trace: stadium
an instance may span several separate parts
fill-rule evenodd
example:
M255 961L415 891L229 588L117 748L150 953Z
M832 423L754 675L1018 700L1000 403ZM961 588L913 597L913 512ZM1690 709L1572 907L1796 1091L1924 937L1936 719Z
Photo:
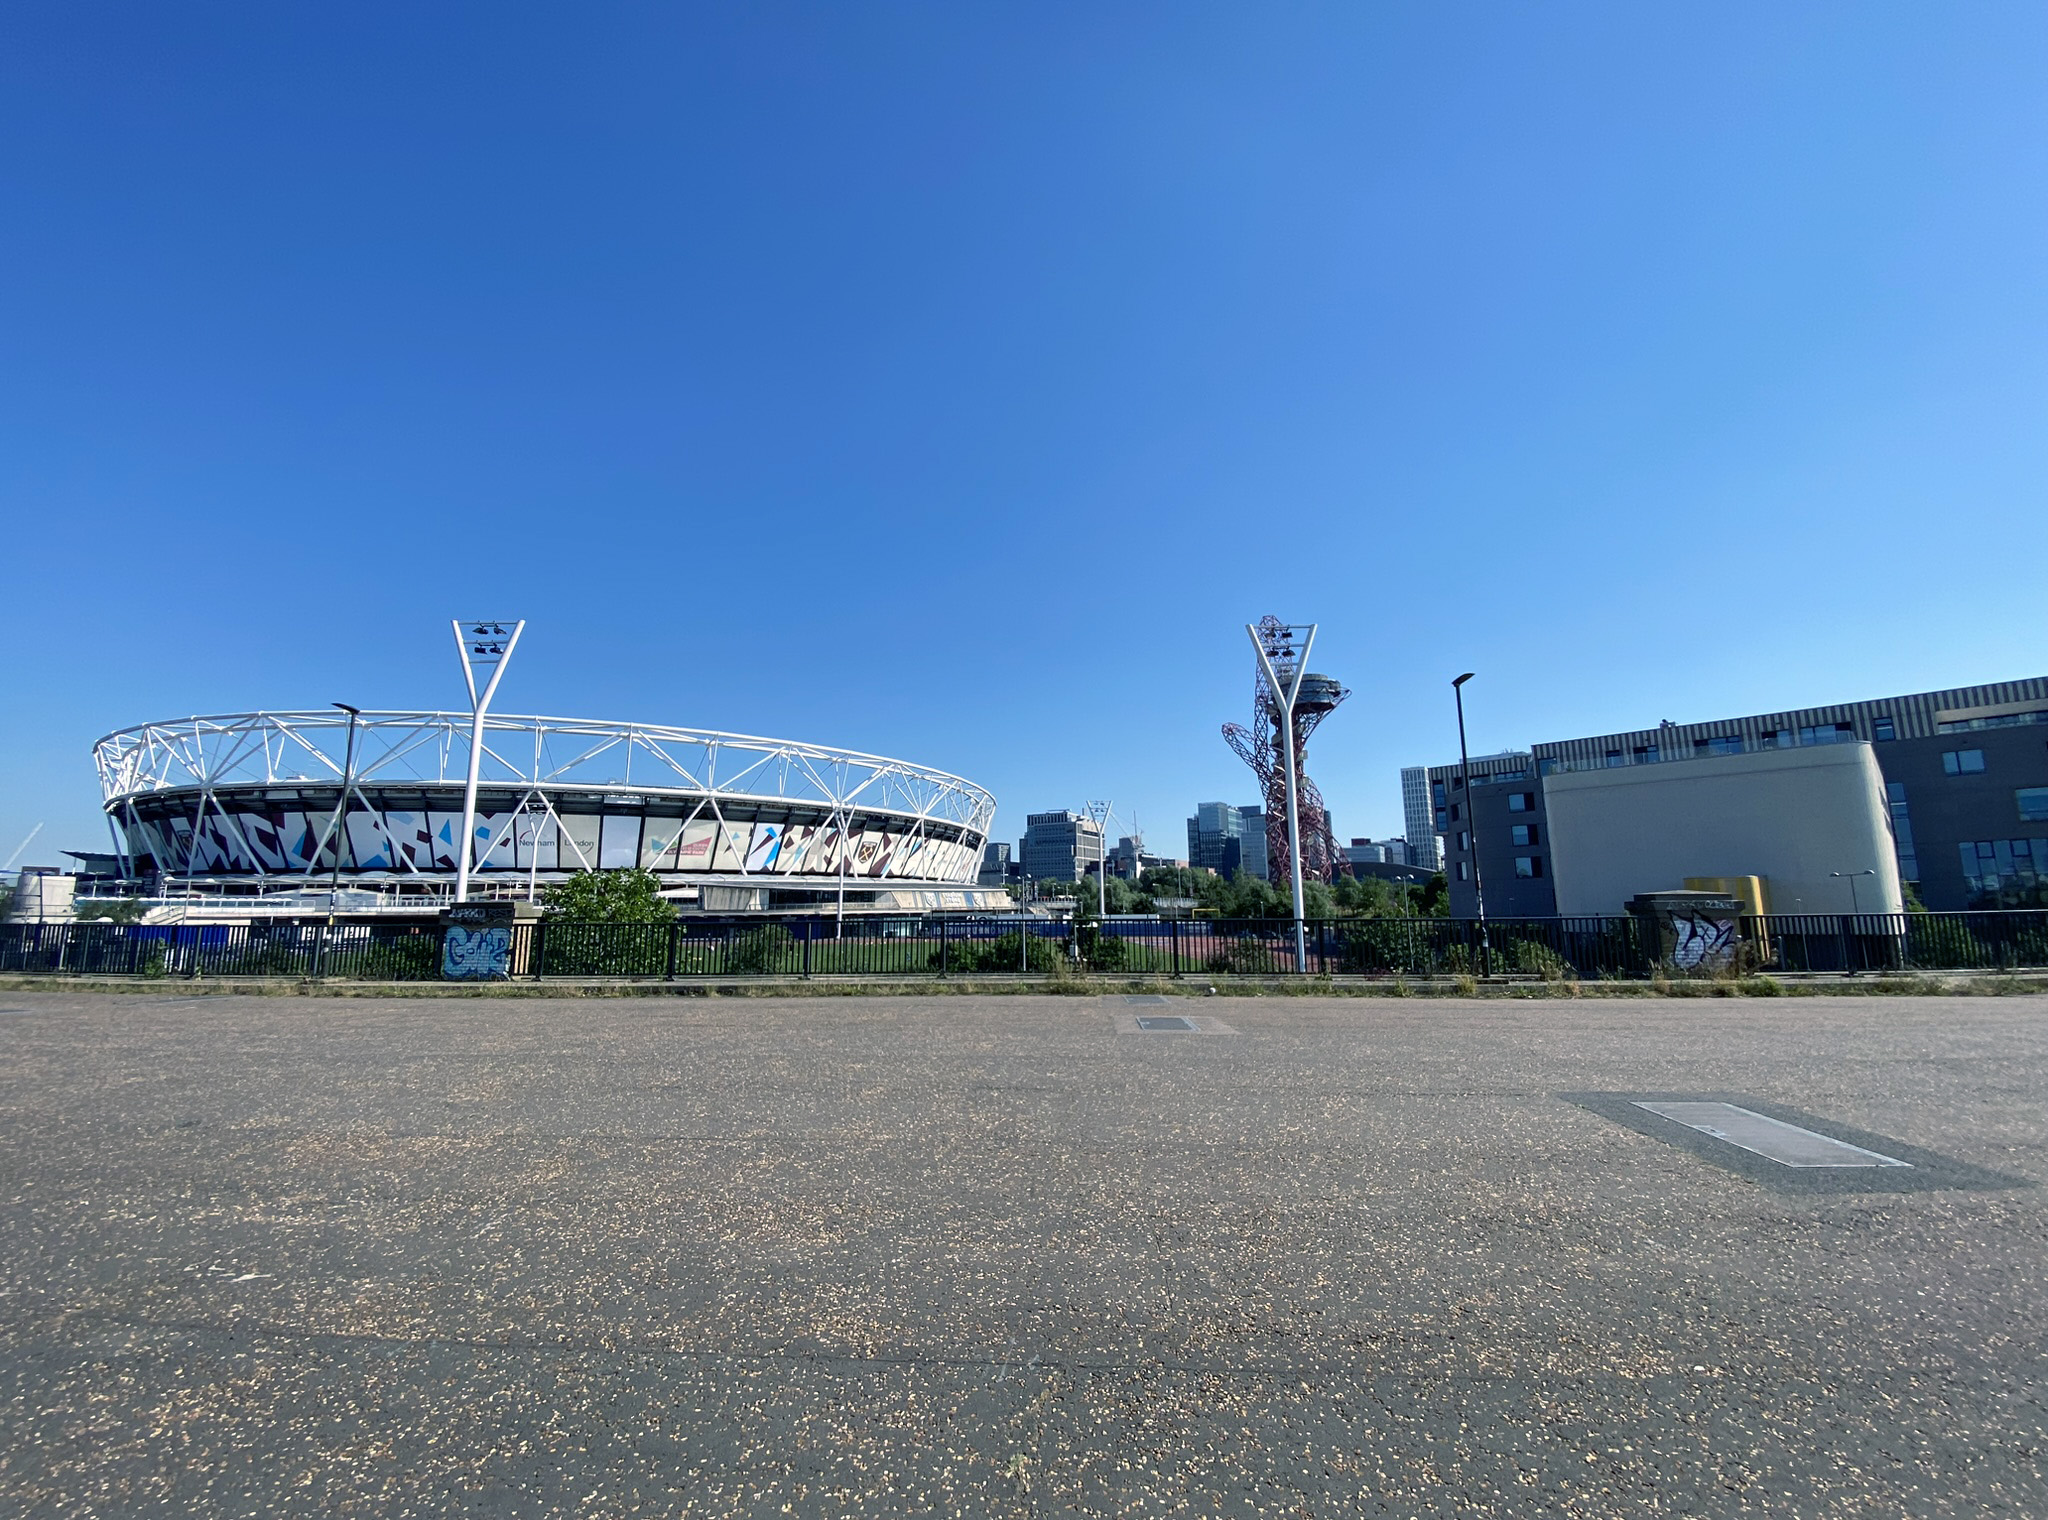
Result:
M954 775L896 760L795 742L635 723L488 715L478 770L471 897L525 898L578 870L645 867L681 907L716 913L1009 909L1007 893L975 885L996 802L987 791ZM336 710L240 713L145 724L106 735L93 752L122 873L159 896L280 897L345 885L352 906L412 911L450 901L456 880L473 717L470 712L363 712L354 720Z

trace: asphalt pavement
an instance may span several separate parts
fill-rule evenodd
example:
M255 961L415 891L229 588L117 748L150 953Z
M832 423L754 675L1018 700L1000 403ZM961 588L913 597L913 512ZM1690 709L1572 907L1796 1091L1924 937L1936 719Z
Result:
M2035 1516L2047 1513L2048 999L2032 997L1523 1001L980 997L372 1000L0 992L0 1513L24 1516L1226 1515Z

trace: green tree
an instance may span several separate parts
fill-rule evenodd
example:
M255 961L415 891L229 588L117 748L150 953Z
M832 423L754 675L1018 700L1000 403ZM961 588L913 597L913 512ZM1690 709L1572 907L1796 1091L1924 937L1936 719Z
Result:
M1438 872L1424 885L1418 907L1419 916L1430 917L1449 917L1449 910L1447 876L1442 872Z
M80 922L102 921L120 925L141 924L146 910L141 900L136 898L79 901L75 903L75 919Z
M660 879L651 872L636 868L577 872L570 877L543 887L540 896L541 905L551 917L575 923L665 923L676 917L674 905L660 896Z

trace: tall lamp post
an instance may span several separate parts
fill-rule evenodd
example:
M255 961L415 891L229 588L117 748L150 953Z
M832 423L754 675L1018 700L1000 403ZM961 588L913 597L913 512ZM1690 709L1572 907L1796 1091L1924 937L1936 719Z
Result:
M345 824L348 797L353 785L353 750L360 709L345 703L335 702L330 705L347 713L347 734L341 788L334 821L331 830L333 837L329 903L325 926L316 943L313 973L315 977L323 976L327 944L335 924L341 854L347 843Z
M340 796L333 831L335 836L330 879L330 923L337 899L340 859L347 841L345 820L349 793L352 787L353 752L357 722L360 715L360 709L345 703L336 702L329 704L347 713L347 734L345 746L345 759Z
M1857 890L1857 878L1877 875L1872 868L1847 872L1838 871L1829 873L1831 877L1848 880L1852 896L1852 911L1860 916L1860 901Z
M1452 681L1456 703L1461 755L1460 783L1463 794L1463 817L1472 865L1476 907L1481 943L1481 976L1490 975L1490 947L1483 894L1483 882L1478 843L1478 833L1473 808L1465 723L1462 705L1462 686L1474 677L1474 673L1466 672Z
M1260 638L1257 628L1249 623L1245 627L1270 688L1281 737L1283 754L1296 967L1298 972L1306 971L1305 913L1301 860L1294 710L1318 625L1289 625L1283 628L1270 650ZM1302 640L1298 656L1292 645L1298 635Z
M452 624L472 705L473 721L464 798L463 829L458 851L458 871L455 902L466 903L474 853L475 811L486 711L524 627L524 620L512 621L509 631L505 622L492 620L456 621ZM475 678L479 667L491 672L480 696Z

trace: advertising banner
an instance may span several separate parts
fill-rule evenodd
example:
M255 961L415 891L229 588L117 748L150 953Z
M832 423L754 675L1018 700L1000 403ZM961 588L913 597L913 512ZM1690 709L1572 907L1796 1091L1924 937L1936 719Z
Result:
M788 825L775 866L777 873L786 874L814 869L809 862L819 830L816 825Z
M598 863L600 870L629 869L639 864L641 819L637 814L610 813L603 815Z
M432 868L432 844L428 826L428 815L422 812L386 810L385 817L388 845L395 867L427 871Z
M641 868L652 870L671 870L675 868L675 851L682 829L682 820L678 818L647 817L643 823L640 857Z
M738 872L742 866L749 841L749 825L742 823L721 823L714 826L714 843L711 869L722 872Z
M390 870L394 864L383 817L380 813L368 812L356 806L347 813L345 819L353 860L359 870Z
M710 869L714 850L715 823L709 820L700 819L686 824L681 833L678 851L678 869L686 871L705 871Z
M599 838L601 821L598 815L569 813L559 815L558 870L597 869L599 857Z
M554 820L545 813L527 813L516 824L514 839L516 868L522 870L553 870L557 868L558 833Z
M745 868L749 873L774 871L781 850L785 826L779 823L755 823L745 861Z

